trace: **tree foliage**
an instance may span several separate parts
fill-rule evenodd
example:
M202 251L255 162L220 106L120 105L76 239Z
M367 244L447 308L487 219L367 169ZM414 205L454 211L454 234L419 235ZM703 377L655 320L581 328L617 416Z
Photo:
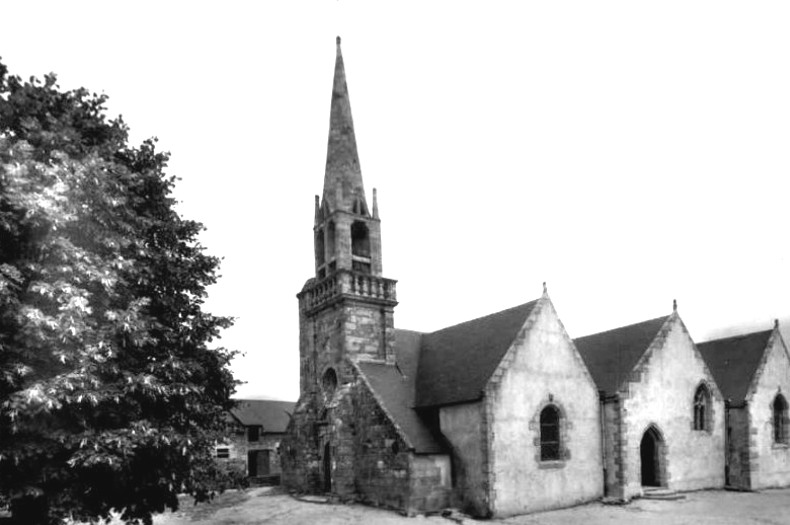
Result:
M213 445L222 429L235 383L227 365L234 352L207 346L232 320L202 311L206 288L217 279L218 259L205 254L197 239L202 225L180 217L174 209L173 178L164 174L169 155L157 151L153 139L133 148L128 143L128 129L121 118L109 119L105 114L106 96L93 94L84 89L61 90L53 75L27 81L12 76L0 62L0 506L8 505L18 523L59 523L65 517L88 520L108 517L113 510L121 512L125 521L150 523L151 513L177 507L177 493L186 492L205 499L224 479L212 459Z

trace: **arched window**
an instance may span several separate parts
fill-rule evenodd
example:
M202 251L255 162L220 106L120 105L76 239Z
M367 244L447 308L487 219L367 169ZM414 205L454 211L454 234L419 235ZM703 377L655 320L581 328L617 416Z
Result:
M540 457L541 461L552 461L560 459L560 414L557 406L549 405L542 410L540 416Z
M360 273L371 274L371 260L369 231L366 223L359 221L355 221L351 227L352 249L352 270Z
M330 221L327 227L326 241L328 257L330 261L335 258L335 242L336 230L334 222Z
M317 264L319 267L324 264L325 260L325 250L324 233L323 229L317 229L315 236L315 252Z
M355 221L352 225L351 229L352 243L352 255L368 258L370 257L370 248L369 233L367 225L360 221Z
M774 440L775 443L785 444L788 443L788 417L787 413L788 409L788 405L786 399L780 394L776 394L778 395L774 398L772 410L773 414Z
M322 387L327 398L331 399L336 389L338 381L336 371L332 368L328 368L324 374L322 378Z
M697 389L694 396L693 409L693 429L701 431L711 430L711 398L709 390L705 384L701 384Z

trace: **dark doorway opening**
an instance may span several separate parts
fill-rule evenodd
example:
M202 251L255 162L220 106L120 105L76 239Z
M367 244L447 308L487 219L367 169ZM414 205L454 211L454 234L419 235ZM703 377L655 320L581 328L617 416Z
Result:
M660 462L661 437L657 430L652 426L645 431L640 444L641 474L641 481L643 486L654 487L658 487L662 486L661 479L661 466Z
M248 476L253 477L262 476L266 476L270 474L270 465L269 450L257 450L248 452Z
M325 493L331 492L332 488L331 467L332 462L331 459L331 448L329 443L327 443L324 448L323 460L324 488Z

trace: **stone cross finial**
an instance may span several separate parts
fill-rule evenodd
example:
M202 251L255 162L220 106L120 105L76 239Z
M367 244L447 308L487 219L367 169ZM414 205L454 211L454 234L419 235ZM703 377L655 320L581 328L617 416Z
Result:
M774 328L777 329L778 329L779 325L779 322L777 317L774 321Z
M543 293L546 294L547 294L547 284L545 281L541 284L543 284Z
M677 310L677 300L675 299L673 299L673 311L676 312Z
M336 38L336 44L339 45L341 44L341 38L342 37L338 36Z

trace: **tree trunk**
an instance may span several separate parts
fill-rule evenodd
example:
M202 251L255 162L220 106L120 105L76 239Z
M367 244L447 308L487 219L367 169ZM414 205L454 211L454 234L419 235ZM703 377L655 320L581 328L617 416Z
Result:
M38 497L27 496L12 500L10 505L11 517L10 523L14 525L50 525L51 522L48 515L48 504L45 497Z

